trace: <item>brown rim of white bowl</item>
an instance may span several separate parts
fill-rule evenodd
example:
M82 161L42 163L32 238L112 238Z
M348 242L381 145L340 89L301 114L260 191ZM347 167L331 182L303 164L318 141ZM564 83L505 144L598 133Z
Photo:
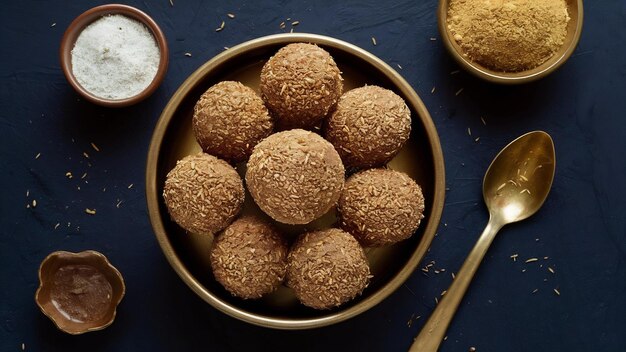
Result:
M89 9L80 15L70 23L62 38L59 52L60 56L61 67L65 76L72 87L85 99L95 104L107 107L123 107L135 104L143 100L152 94L156 90L163 80L167 70L169 59L169 52L166 39L162 31L153 19L145 13L140 10L130 6L119 4L108 4ZM72 71L71 56L71 52L78 37L84 28L101 17L109 14L120 14L137 20L147 26L153 35L159 47L160 55L160 60L157 72L151 83L140 93L131 97L120 99L108 99L96 96L88 91L79 84Z

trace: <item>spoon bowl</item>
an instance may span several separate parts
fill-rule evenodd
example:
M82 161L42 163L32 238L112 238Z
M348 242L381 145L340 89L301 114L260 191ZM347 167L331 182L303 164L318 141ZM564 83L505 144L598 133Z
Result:
M551 187L554 175L555 150L551 137L543 131L534 131L526 134L518 138L505 147L495 158L489 167L483 181L483 197L492 217L496 216L500 218L506 223L516 222L527 218L535 213L542 205Z
M555 170L555 149L551 137L543 131L533 131L518 137L499 152L487 170L483 182L483 196L490 215L489 222L465 261L445 295L435 309L410 348L414 352L436 352L457 309L471 281L495 236L504 225L525 219L537 212L547 197L553 181Z
M465 55L463 50L458 44L449 30L447 22L449 4L451 0L440 0L437 11L439 32L445 47L450 54L461 67L478 78L494 83L501 84L510 85L527 83L542 78L555 71L568 60L576 48L581 36L583 24L583 0L565 0L570 20L567 26L567 32L563 44L552 57L540 65L532 69L518 72L506 72L496 71L475 62Z

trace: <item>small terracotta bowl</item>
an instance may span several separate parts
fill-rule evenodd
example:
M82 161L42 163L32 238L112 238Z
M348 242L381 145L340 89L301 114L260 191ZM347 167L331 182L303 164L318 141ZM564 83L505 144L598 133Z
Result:
M581 37L583 21L583 0L565 0L570 18L567 28L567 33L563 44L559 50L549 59L539 66L529 70L518 72L507 72L495 71L474 62L464 55L463 50L457 43L450 32L447 27L447 17L450 0L440 0L438 10L438 25L440 34L443 40L444 45L449 53L457 62L462 67L467 71L477 77L493 83L512 85L526 83L540 79L557 70L560 66L564 64L574 51Z
M39 273L40 286L36 292L35 301L45 315L49 317L61 331L74 335L81 334L87 332L101 330L111 325L115 318L117 306L125 295L125 287L123 279L119 271L111 265L104 255L96 251L89 250L78 253L62 251L53 252L44 259L40 266Z
M169 59L169 52L166 40L164 34L154 20L145 13L133 7L119 4L109 4L92 8L78 16L69 26L65 32L61 41L60 52L60 60L62 69L69 83L82 97L91 102L102 106L111 107L123 107L135 104L143 100L149 96L158 88L165 76L167 70ZM71 52L78 37L84 28L104 15L120 14L136 20L144 24L152 33L156 41L160 51L160 63L153 81L140 93L129 98L113 100L99 97L91 93L82 87L74 76L72 68L72 57Z

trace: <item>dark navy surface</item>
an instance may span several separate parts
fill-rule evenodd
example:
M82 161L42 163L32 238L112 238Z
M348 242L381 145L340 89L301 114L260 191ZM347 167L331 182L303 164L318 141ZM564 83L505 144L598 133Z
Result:
M149 99L133 107L119 110L100 108L78 99L60 71L57 52L62 33L74 17L103 1L3 1L0 11L0 178L2 189L0 208L0 351L30 350L35 351L164 351L311 350L406 351L431 311L488 220L480 191L483 174L495 154L514 137L539 128L553 135L557 154L557 172L549 199L535 217L503 229L484 260L448 332L441 351L467 351L472 345L479 351L626 351L626 44L626 1L586 1L583 37L575 53L559 71L536 83L515 87L494 86L475 79L459 69L444 50L436 28L436 1L248 1L244 2L179 0L135 1L126 2L145 11L157 21L166 34L171 51L169 71L161 87ZM144 171L149 139L160 112L180 83L195 69L228 46L265 35L283 32L278 25L288 18L301 22L294 30L333 36L365 48L399 70L423 99L438 129L445 157L447 191L441 226L422 267L432 260L435 264L427 275L418 269L399 290L370 311L339 325L308 331L276 331L249 325L219 313L195 295L170 268L155 239L147 215L144 188ZM103 252L124 275L128 289L114 324L105 330L76 337L61 333L39 310L32 299L38 285L37 270L44 256L55 250L79 251L91 248ZM85 213L85 207L98 209L94 217ZM530 257L540 258L536 263L524 263ZM223 19L225 30L215 32ZM90 147L91 141L99 147L100 153ZM36 199L37 207L26 208Z

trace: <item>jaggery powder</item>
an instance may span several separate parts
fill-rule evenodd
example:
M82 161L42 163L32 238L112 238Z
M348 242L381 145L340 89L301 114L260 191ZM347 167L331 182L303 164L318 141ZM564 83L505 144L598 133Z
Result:
M448 29L467 57L473 61L493 70L507 72L517 72L535 68L553 56L563 44L567 31L567 25L570 19L565 0L450 0L447 19Z

